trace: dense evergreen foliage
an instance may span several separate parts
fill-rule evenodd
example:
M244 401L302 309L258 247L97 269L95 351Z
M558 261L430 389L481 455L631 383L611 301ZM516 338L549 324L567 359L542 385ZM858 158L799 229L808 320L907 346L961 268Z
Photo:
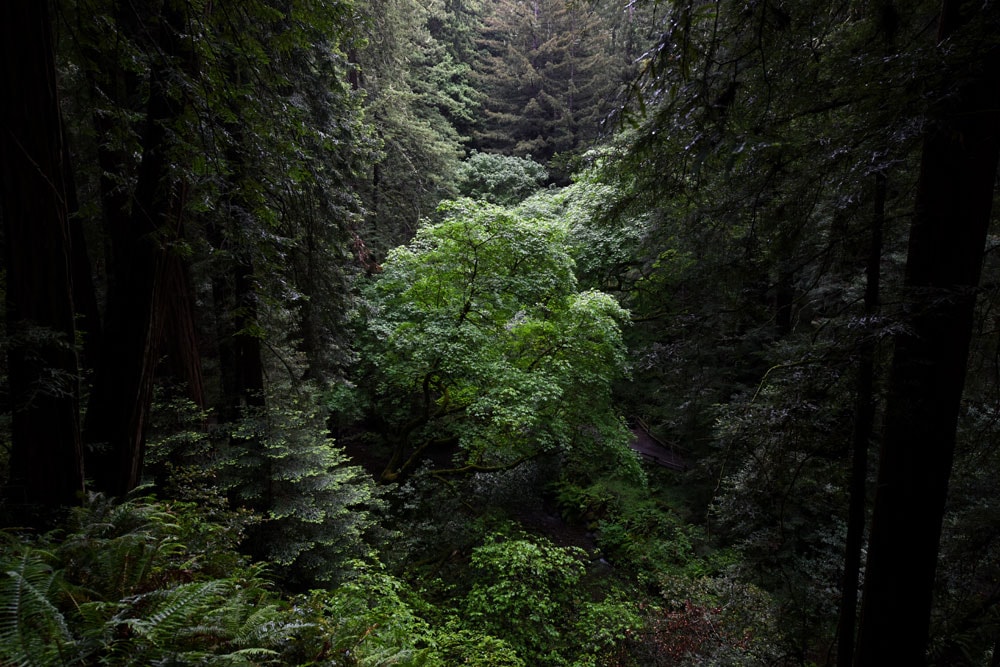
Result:
M1000 16L995 2L607 2L603 0L8 0L0 11L0 201L3 307L0 412L0 665L426 665L643 667L647 665L1000 665L996 317L998 271L993 206L1000 147Z

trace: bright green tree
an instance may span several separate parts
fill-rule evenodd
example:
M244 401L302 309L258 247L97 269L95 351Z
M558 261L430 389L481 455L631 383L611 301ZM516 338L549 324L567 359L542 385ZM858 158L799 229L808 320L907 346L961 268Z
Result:
M383 476L393 480L409 472L431 453L455 453L455 467L450 472L471 472L506 468L548 452L583 450L606 460L635 463L627 447L628 434L613 410L610 385L626 371L621 329L628 316L611 296L597 291L578 291L566 244L567 228L559 222L524 218L509 209L463 200L442 205L443 222L422 228L413 242L390 253L380 279L370 288L362 376L370 407L393 454Z

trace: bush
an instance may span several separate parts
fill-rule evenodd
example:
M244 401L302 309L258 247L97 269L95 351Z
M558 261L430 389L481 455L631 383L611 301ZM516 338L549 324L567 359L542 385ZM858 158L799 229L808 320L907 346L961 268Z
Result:
M600 602L588 599L581 583L585 573L585 551L575 547L558 547L545 539L524 537L505 539L494 536L472 552L471 561L474 583L466 598L463 609L465 622L509 643L529 665L579 665L596 664L597 656L621 641L639 622L629 603L611 596Z

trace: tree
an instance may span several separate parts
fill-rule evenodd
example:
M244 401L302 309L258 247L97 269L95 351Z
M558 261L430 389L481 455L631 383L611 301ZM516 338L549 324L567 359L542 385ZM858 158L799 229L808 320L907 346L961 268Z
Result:
M52 32L47 3L21 1L4 3L0 20L3 64L0 68L0 126L0 214L3 218L9 396L12 421L9 494L13 500L50 507L73 504L83 489L83 464L78 411L78 376L71 269L71 246L67 204L70 195L65 178L68 153L64 145L63 124L59 108Z
M137 486L141 480L146 426L161 343L171 298L166 277L174 269L176 246L181 238L185 213L184 188L170 158L176 142L168 128L183 115L185 104L178 98L171 79L175 76L190 77L193 55L183 37L185 18L178 7L166 4L150 17L140 16L138 6L122 7L116 27L125 38L143 46L146 54L154 54L145 73L148 87L140 136L138 164L116 163L112 177L123 181L134 175L134 187L127 197L105 197L106 210L105 229L112 251L112 278L108 296L102 350L88 404L84 433L88 449L88 473L98 489L120 497ZM184 64L174 70L174 60Z
M904 328L895 337L884 430L855 665L874 665L892 661L916 665L925 663L936 566L962 394L965 383L974 312L992 206L1000 145L1000 47L995 36L1000 19L994 7L978 10L970 3L948 0L942 2L938 46L961 60L951 61L937 105L925 131L904 280Z
M165 378L186 386L196 404L211 403L223 421L238 420L241 406L260 407L264 391L267 350L304 356L305 368L297 371L323 383L335 376L349 354L336 329L349 301L349 228L358 221L360 204L347 185L368 165L373 143L362 120L360 95L349 86L344 50L354 35L347 5L254 2L235 7L204 6L195 1L127 5L81 0L63 6L69 37L65 55L87 87L74 124L85 164L99 164L100 172L83 171L80 178L99 199L83 206L99 222L88 236L103 242L107 305L103 357L96 360L85 434L92 451L90 470L101 488L123 494L140 480L145 426L154 384ZM206 369L219 372L203 378L202 353L211 357ZM105 39L111 29L118 39Z
M464 196L500 205L510 206L515 205L539 189L548 176L547 172L543 166L528 158L476 152L474 151L460 167L458 173L458 185L460 193Z
M766 584L781 599L788 650L797 661L828 653L836 630L832 604L820 595L826 579L838 570L847 487L848 443L853 439L852 388L865 383L849 374L868 375L878 388L883 371L871 345L887 335L888 323L862 308L865 273L885 272L890 291L900 273L895 258L904 240L901 194L913 180L927 82L913 76L934 58L919 46L935 7L925 2L902 15L889 2L818 12L818 6L765 3L737 7L722 4L669 6L661 41L643 61L630 118L635 125L621 137L625 160L603 174L623 192L612 211L619 221L646 219L645 249L626 270L634 277L625 303L633 308L642 388L636 405L682 442L693 443L694 472L705 484L699 500L732 513L715 535L740 547L744 574ZM888 178L893 187L884 190L884 261L869 261L878 178ZM855 512L864 505L866 485L855 481ZM863 410L856 417L859 439L866 438ZM863 454L857 461L863 477L870 462Z
M608 27L592 6L560 0L501 0L484 17L479 43L480 55L473 69L486 95L483 118L476 129L473 146L479 150L528 157L545 164L558 153L567 158L598 136L600 124L609 110L610 100L621 71L612 56ZM556 180L567 180L564 165Z
M380 151L362 191L367 210L366 223L358 232L378 262L389 249L412 238L421 219L431 214L442 199L454 196L454 173L462 153L461 138L452 120L466 121L474 114L477 94L468 83L468 66L455 60L445 44L438 41L428 26L449 20L449 14L440 2L417 2L413 0L371 0L365 6L373 21L367 34L369 45L358 53L361 87L366 95L365 110L378 138Z
M577 291L570 258L565 247L566 230L556 222L521 217L517 212L468 199L442 205L443 222L422 228L411 244L393 250L369 292L369 315L362 323L367 332L358 382L362 382L380 433L392 450L383 479L401 479L427 458L455 456L454 468L437 468L440 475L504 469L547 453L567 452L604 457L627 466L634 458L626 446L628 436L610 404L611 383L623 372L625 363L620 327L628 316L609 295L594 291Z
M350 465L342 449L332 441L325 425L327 413L320 408L315 388L305 383L293 388L288 384L279 385L275 392L283 395L281 402L274 396L261 396L261 407L245 410L241 419L232 425L232 438L215 446L224 462L219 481L235 504L257 510L260 521L249 527L242 547L255 558L272 563L285 585L297 589L331 585L351 578L355 564L369 561L373 556L371 545L367 543L376 521L372 514L381 505L374 493L374 481L358 467Z

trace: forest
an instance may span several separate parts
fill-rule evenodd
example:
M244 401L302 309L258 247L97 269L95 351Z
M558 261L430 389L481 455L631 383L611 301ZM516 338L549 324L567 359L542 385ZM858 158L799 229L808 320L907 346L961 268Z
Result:
M0 2L0 292L0 666L9 667L204 665L571 667L773 666L777 667L1000 666L1000 382L1000 237L993 208L1000 155L1000 4L989 0L7 0Z

